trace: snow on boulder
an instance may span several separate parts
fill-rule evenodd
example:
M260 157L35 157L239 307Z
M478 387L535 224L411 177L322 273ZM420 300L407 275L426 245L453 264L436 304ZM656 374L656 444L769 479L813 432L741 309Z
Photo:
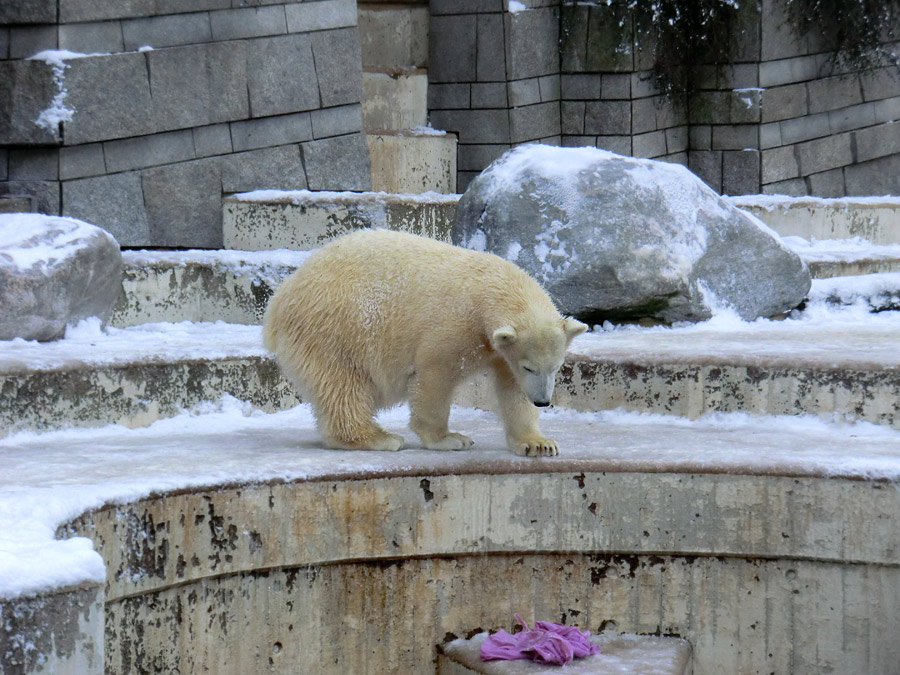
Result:
M118 244L112 235L100 228L75 219L37 214L0 214L0 335L0 339L54 340L63 336L67 325L95 315L107 321L122 289L122 259Z
M593 148L564 148L527 144L508 151L473 180L461 199L451 234L454 243L506 257L533 275L545 288L562 311L594 324L608 318L651 317L670 322L708 319L716 306L728 305L746 320L779 314L800 304L810 287L810 276L804 262L758 219L730 205L682 165L621 156Z

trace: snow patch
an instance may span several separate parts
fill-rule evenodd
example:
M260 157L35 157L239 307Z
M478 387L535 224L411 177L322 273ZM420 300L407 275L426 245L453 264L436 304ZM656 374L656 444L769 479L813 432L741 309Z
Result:
M526 5L518 0L509 0L508 7L508 11L511 13L518 13L529 9Z
M375 192L327 191L293 190L291 191L266 189L234 194L231 198L241 202L278 203L290 203L297 205L312 203L379 203L391 201L398 201L416 203L458 203L460 194L446 194L433 191L428 191L421 193L407 194Z

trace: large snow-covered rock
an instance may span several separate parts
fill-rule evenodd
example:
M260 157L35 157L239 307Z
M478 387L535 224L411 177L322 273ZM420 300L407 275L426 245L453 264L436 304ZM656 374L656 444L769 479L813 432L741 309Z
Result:
M112 235L102 229L75 219L34 214L0 214L0 339L6 340L18 337L31 340L53 340L63 336L67 325L95 315L107 320L122 289L122 259L118 244Z
M616 317L652 317L667 321L709 319L716 304L730 306L746 320L779 314L799 305L810 287L810 276L804 263L764 223L729 204L681 165L621 156L593 148L563 148L528 144L507 152L475 178L461 199L451 235L455 244L491 252L513 261L537 278L564 312L593 323Z

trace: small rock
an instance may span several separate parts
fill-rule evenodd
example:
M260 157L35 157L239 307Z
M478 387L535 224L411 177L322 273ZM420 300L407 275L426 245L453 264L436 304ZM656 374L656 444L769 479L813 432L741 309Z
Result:
M0 339L54 340L64 336L66 326L96 315L105 323L122 291L122 259L118 244L112 235L100 228L75 219L37 214L0 214Z
M718 305L729 306L746 320L788 312L802 301L810 287L810 275L803 261L783 244L777 234L754 217L730 205L682 165L625 157L593 148L563 148L527 144L508 151L474 179L460 201L451 235L453 243L497 254L515 262L541 282L561 310L591 324L626 317L649 317L669 322L708 319Z

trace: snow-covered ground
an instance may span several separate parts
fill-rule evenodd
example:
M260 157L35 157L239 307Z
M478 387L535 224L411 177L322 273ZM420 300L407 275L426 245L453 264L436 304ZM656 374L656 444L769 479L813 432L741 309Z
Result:
M87 510L108 503L130 501L155 492L223 483L313 479L324 476L411 473L433 474L534 469L539 463L551 470L754 473L780 475L843 476L900 479L900 431L865 423L842 424L801 417L754 417L742 414L714 414L692 421L674 417L620 412L582 413L552 409L542 414L542 429L561 443L561 457L549 459L519 458L505 450L502 429L494 414L456 407L451 416L451 426L472 435L477 445L468 452L443 452L415 449L415 437L406 427L409 410L401 406L382 415L380 420L393 432L404 434L411 448L395 453L322 450L310 410L305 406L269 415L253 410L248 404L227 397L220 403L136 430L117 426L41 433L21 432L0 440L0 536L0 599L88 581L104 580L104 564L87 539L54 540L57 526Z
M52 342L27 341L20 338L0 342L0 373L20 372L24 369L33 370L46 370L84 365L97 366L119 365L129 363L159 363L190 359L208 359L263 356L266 352L262 344L261 327L252 325L183 322L142 324L126 328L107 327L101 331L99 319L93 318L68 328L64 339Z
M900 312L871 313L866 302L861 300L851 305L835 306L820 302L811 303L806 310L789 319L745 322L732 313L722 311L709 321L672 327L606 326L606 330L600 329L576 338L571 349L572 354L594 358L655 363L728 363L733 365L801 367L848 367L870 369L894 369L900 366ZM814 286L823 299L831 296L831 290L843 280L827 279ZM867 282L866 277L856 277L858 285ZM850 290L856 287L850 281L844 281Z
M807 262L853 262L863 260L889 260L900 259L900 244L891 244L877 245L868 240L858 237L847 239L818 239L808 240L799 236L786 236L781 238L787 246Z

